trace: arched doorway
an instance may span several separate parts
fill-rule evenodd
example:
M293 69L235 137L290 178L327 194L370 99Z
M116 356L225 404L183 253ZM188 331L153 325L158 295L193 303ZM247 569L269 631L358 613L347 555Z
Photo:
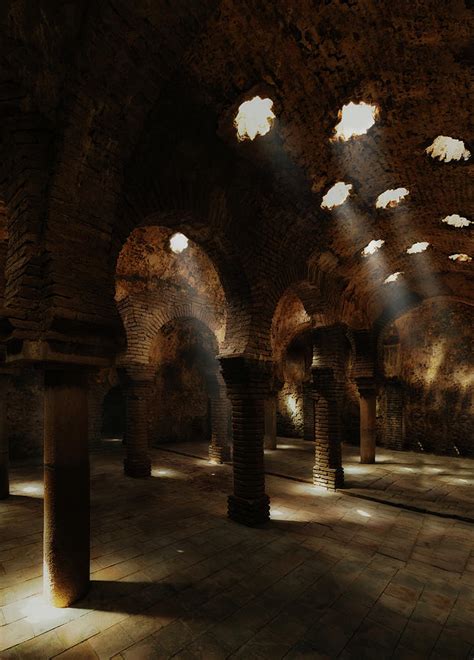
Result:
M112 441L123 440L125 431L126 418L125 407L125 398L123 388L120 384L114 386L105 394L102 405L101 438L104 441Z

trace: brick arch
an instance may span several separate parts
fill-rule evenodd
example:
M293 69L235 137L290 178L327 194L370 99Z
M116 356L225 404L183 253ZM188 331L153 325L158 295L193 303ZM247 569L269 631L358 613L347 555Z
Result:
M138 207L130 208L117 233L113 249L113 261L115 269L119 253L131 232L137 227L158 226L182 232L202 249L210 260L217 272L225 295L227 308L227 320L225 341L220 347L223 353L244 353L247 349L250 339L250 331L253 303L251 291L241 262L225 230L229 221L226 208L225 193L221 190L214 190L209 193L210 198L205 203L202 191L195 198L190 194L187 207L176 203L168 211L163 206L163 200L157 206L157 210L145 215L145 210ZM171 205L170 194L169 190L166 196Z
M318 327L330 326L341 321L337 308L329 304L327 297L321 293L320 288L305 279L294 283L287 287L278 301L274 309L271 325L271 344L273 357L276 361L280 359L290 342L297 336L306 330ZM291 307L296 307L298 317L294 324L290 324L282 329L278 327L282 319L287 318Z
M199 321L216 337L217 327L216 320L211 308L207 308L193 301L186 301L176 304L161 305L154 309L150 314L146 314L136 298L132 300L127 298L117 304L122 318L127 336L127 349L119 358L118 363L125 365L142 365L146 366L150 364L150 352L154 339L164 326L173 321L191 319ZM216 353L220 350L222 343L216 338Z
M279 307L287 295L292 292L300 301L311 321L311 327L324 326L341 323L350 328L357 329L369 327L370 323L344 279L336 274L334 256L330 253L313 252L306 261L302 260L298 265L294 264L283 273L279 280L279 296L275 290L269 317L263 321L270 338L269 343L271 354L275 355L275 323L278 316ZM290 339L298 334L297 330L290 334ZM303 323L302 330L306 327Z
M450 295L437 295L423 298L415 296L410 297L406 299L405 304L391 314L388 313L380 317L374 325L376 348L377 346L378 367L383 374L383 365L382 361L383 351L383 346L386 336L387 330L390 328L394 333L399 334L394 324L397 320L406 314L419 308L426 302L441 300L458 303L470 307L474 307L474 302L462 296Z

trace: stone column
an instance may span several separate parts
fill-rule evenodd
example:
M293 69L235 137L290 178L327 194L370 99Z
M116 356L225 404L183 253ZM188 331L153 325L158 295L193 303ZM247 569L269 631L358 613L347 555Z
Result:
M56 607L67 607L86 594L89 586L89 557L90 553L88 429L87 410L87 375L85 371L69 367L45 371L44 461L44 593L47 600Z
M356 380L360 398L360 462L364 464L370 464L375 463L376 447L376 389L375 384L372 380L360 378Z
M273 366L271 362L256 359L241 355L234 355L220 358L228 395L232 405L233 439L233 463L234 493L228 497L228 516L237 522L251 526L263 523L269 519L270 509L269 499L265 492L264 455L264 402L270 392L269 385Z
M0 499L8 498L9 492L9 454L7 430L6 419L6 398L9 379L8 376L0 372Z
M343 487L344 483L344 473L342 465L341 434L341 406L343 387L339 372L342 362L343 332L341 326L333 326L315 331L313 335L313 362L311 370L312 380L312 396L314 401L315 455L315 464L313 470L313 483L331 490Z
M95 449L100 448L101 442L102 416L102 410L104 394L104 383L98 382L96 374L91 374L89 378L88 403L89 444L91 449Z
M303 440L314 442L315 438L314 434L315 430L314 409L314 402L312 394L312 388L311 384L305 382L303 385Z
M265 399L264 404L264 447L267 449L277 449L277 398L276 394L272 394L271 396Z
M229 402L226 395L225 383L221 373L219 373L208 377L208 388L210 400L211 434L211 439L209 447L209 460L214 463L221 464L230 459L230 450L228 433L228 429L230 409Z
M148 429L148 402L150 394L151 382L147 380L139 380L135 379L130 381L126 389L126 425L124 442L126 454L124 461L124 471L125 475L136 478L144 478L151 475L151 461L149 452Z
M382 429L384 441L384 445L388 448L396 450L403 450L405 445L404 432L404 411L403 390L402 383L396 379L390 379L385 382L386 409Z
M372 333L369 329L359 329L352 332L355 350L353 365L352 376L358 388L360 399L360 463L370 464L375 462L376 446L376 388L375 375L376 353L375 344Z

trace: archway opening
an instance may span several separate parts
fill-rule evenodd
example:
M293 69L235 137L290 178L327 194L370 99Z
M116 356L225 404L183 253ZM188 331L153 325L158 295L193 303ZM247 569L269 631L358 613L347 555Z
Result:
M125 398L123 388L120 384L114 386L105 394L102 405L101 438L104 441L119 441L123 440L125 434L126 414Z
M152 344L150 352L150 361L156 368L153 390L149 406L150 422L150 438L153 446L173 446L186 450L185 445L193 445L193 451L206 457L212 433L211 400L214 393L218 376L219 367L216 357L218 347L215 335L201 322L193 318L171 320L162 327Z
M189 237L185 226L179 231L165 227L148 226L134 229L121 251L117 264L116 299L127 335L127 348L120 361L132 382L139 378L142 395L147 398L147 411L146 429L142 429L141 434L146 433L149 446L166 448L208 458L213 462L220 462L228 452L230 413L217 357L224 344L227 315L226 299L218 272L204 249ZM133 422L126 435L133 438ZM227 446L221 453L221 442Z
M378 437L381 445L394 450L403 450L459 457L474 456L474 418L472 407L474 390L473 311L471 306L452 301L448 307L443 300L432 299L425 302L401 316L384 329L381 339L383 379L379 394L378 415Z

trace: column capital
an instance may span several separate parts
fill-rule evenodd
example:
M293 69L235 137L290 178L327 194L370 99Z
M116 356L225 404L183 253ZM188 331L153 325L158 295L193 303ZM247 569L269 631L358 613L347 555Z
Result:
M313 391L323 390L327 390L327 387L335 382L335 377L333 368L329 367L321 366L312 366L311 369L311 378L310 383Z
M352 376L356 381L360 379L374 379L376 359L376 348L372 332L366 329L364 330L356 330L352 332L355 346L354 364L352 370Z
M377 391L377 383L373 377L360 376L355 378L355 380L360 396L368 396L375 395Z
M264 398L272 391L274 378L274 362L270 360L264 360L241 354L225 355L218 356L225 382L230 396L234 393L238 392L240 396L247 398L259 397Z
M151 365L133 364L124 366L128 379L128 387L136 387L141 385L148 386L153 382L156 370L156 365Z

